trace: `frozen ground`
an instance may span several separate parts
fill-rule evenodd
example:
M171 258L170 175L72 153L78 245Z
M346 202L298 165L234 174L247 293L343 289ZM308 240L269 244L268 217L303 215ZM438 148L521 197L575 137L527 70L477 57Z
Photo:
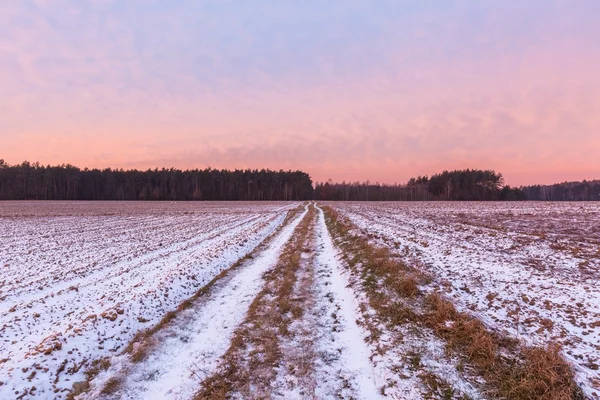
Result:
M118 353L139 330L152 326L220 272L250 251L280 224L293 204L261 203L45 203L20 203L0 202L0 375L0 399L14 398L25 393L42 398L60 398L77 381L83 380L83 372L93 359Z
M241 376L253 377L249 359L261 361L261 335L246 327L265 323L271 332L281 332L269 344L278 361L260 368L270 370L274 378L266 383L272 399L377 399L485 398L484 382L446 351L445 342L419 324L388 325L368 303L360 266L350 267L328 228L320 207L306 206L286 220L287 213L300 204L268 203L0 203L0 398L66 398L74 382L85 381L84 371L92 361L105 357L112 363L91 382L91 389L77 398L191 399L224 364L228 353L253 355L238 364L247 369ZM461 310L470 310L495 329L502 330L529 343L544 344L551 340L563 343L565 354L576 367L580 384L591 399L598 391L600 308L598 288L600 246L600 205L588 203L332 203L333 207L350 218L371 241L391 247L401 258L431 274L434 282L423 290L443 289ZM137 333L151 327L222 272L251 251L253 255L219 279L210 290L139 345L148 345L145 358L136 359L123 351ZM268 312L254 312L263 320L248 320L250 307L280 307L273 299L286 281L294 282L289 301L303 312L285 314L286 327L281 331ZM302 255L292 271L293 278L268 274L289 263L289 248ZM240 332L249 334L239 352L235 348ZM111 394L101 393L114 378L119 382ZM432 389L432 380L449 389L444 392ZM309 221L309 230L301 230L302 221ZM233 398L243 393L234 387Z
M576 366L580 383L588 395L600 396L600 232L600 203L420 203L333 203L334 207L348 217L376 242L387 245L407 261L429 272L437 286L443 288L460 308L474 312L489 325L505 331L529 343L542 344L555 341L563 345L565 355Z

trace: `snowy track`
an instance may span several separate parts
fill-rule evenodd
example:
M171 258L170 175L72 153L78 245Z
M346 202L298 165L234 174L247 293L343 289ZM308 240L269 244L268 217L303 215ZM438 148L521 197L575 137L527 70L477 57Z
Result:
M347 277L338 260L339 256L326 226L323 211L318 208L317 235L317 276L316 281L317 307L321 309L322 317L334 320L325 322L329 329L322 329L323 334L318 342L318 353L325 356L318 359L316 371L318 385L316 391L316 398L344 398L377 399L382 398L379 389L386 383L382 376L378 376L370 360L373 351L365 342L367 334L356 322L360 317L357 300Z
M276 264L281 248L290 238L295 228L306 214L305 210L301 215L289 224L268 243L268 247L238 269L230 272L231 277L225 278L214 287L208 297L195 306L181 313L167 328L162 330L152 338L158 345L143 363L132 364L128 360L128 356L120 356L122 363L117 359L112 360L113 367L94 382L97 387L96 393L91 393L90 398L132 399L191 399L200 382L216 368L218 359L228 348L234 331L243 319L251 302L264 285L262 275ZM109 396L99 396L99 392L108 378L126 376L121 390Z
M384 383L377 374L370 360L373 351L366 343L367 332L356 324L360 314L357 301L339 259L339 255L325 224L323 211L317 207L317 214L313 224L304 256L297 272L298 279L294 291L293 300L300 303L305 312L291 324L289 329L290 333L280 338L280 344L283 355L282 361L277 368L277 377L270 388L271 398L291 400L314 399L382 399L379 389Z

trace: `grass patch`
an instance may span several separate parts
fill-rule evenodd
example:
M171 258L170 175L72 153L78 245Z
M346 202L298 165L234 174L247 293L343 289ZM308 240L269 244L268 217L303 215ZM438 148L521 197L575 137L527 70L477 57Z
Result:
M108 379L108 380L104 385L101 391L101 394L106 395L110 395L116 393L119 388L121 385L121 379L117 377L112 377Z

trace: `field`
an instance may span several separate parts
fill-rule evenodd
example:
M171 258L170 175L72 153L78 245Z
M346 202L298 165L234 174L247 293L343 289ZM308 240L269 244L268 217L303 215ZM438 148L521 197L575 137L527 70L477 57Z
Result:
M521 203L416 203L343 204L336 207L374 241L391 248L402 258L416 265L435 278L428 289L442 291L461 309L474 313L488 325L529 343L541 345L551 342L561 343L566 358L575 365L582 384L589 389L587 394L600 396L600 203L551 203L525 202Z
M600 398L600 203L344 203L28 202L1 202L0 215L0 398L202 399L207 398L358 398L362 399L497 398Z

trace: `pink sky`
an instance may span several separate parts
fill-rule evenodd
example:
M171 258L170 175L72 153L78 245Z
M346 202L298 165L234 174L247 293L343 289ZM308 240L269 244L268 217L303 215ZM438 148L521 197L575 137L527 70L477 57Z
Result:
M231 5L221 2L139 2L52 0L9 3L0 6L0 114L0 157L13 164L26 160L52 164L69 163L83 167L273 168L306 170L314 180L404 182L414 176L461 168L490 168L503 173L508 184L516 185L600 178L600 23L600 5L590 1L532 1L525 4L479 4L474 1L381 1L334 1L325 6L315 0L302 5Z

